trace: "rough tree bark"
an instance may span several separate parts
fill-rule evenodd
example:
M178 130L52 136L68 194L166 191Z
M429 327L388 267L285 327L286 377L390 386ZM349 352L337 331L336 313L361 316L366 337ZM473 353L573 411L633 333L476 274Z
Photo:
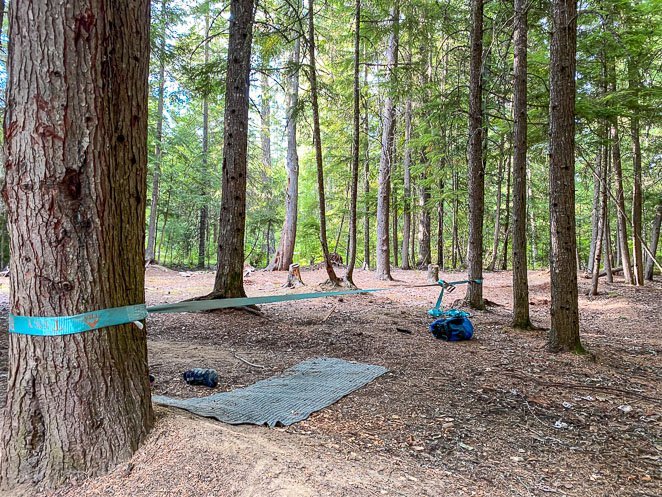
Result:
M11 313L26 316L62 316L144 302L144 261L147 143L147 84L149 60L149 1L71 0L67 2L11 2L9 17L8 95L5 125L6 182L3 189L11 235L11 272L21 277L11 278ZM21 484L55 486L73 476L101 474L132 455L153 424L147 364L146 331L129 324L72 335L56 337L9 336L9 371L0 456L0 474L4 488Z
M468 280L482 279L483 263L483 228L484 206L484 172L482 156L483 139L482 106L482 75L483 31L483 0L471 0L471 7L472 11L471 42L469 114L468 178L469 208L469 239L467 259L468 269ZM468 305L475 309L483 309L484 305L482 293L482 284L469 284L465 299Z
M353 102L353 133L352 154L351 177L350 211L349 228L349 241L347 266L344 278L347 285L354 286L353 275L356 260L357 244L357 216L358 182L360 151L360 64L360 35L361 13L361 0L356 0L355 7L354 59Z
M656 214L652 225L651 234L650 251L653 256L656 257L660 234L660 227L662 220L662 204L658 204L656 207ZM649 255L648 258L645 273L645 278L650 281L653 281L654 259Z
M148 229L148 237L145 258L145 262L149 264L155 260L155 254L156 236L159 195L160 177L162 165L163 149L162 149L165 84L165 59L167 18L166 13L167 0L162 0L160 12L161 17L160 26L159 51L158 55L159 59L158 96L156 123L154 164L152 182L152 193L150 207L150 213Z
M308 36L309 58L310 63L309 72L311 99L311 103L313 115L313 133L317 173L318 187L318 194L320 217L320 240L323 251L326 271L331 285L337 286L341 283L335 272L330 257L327 238L326 221L326 213L324 183L323 164L319 110L317 85L315 43L314 12L314 0L308 0Z
M551 243L550 250L551 302L551 326L548 345L552 352L566 351L583 352L579 334L578 297L576 254L575 189L574 181L575 171L575 88L577 5L576 0L552 0L552 28L550 52L550 115L549 138L549 196Z
M245 225L246 213L246 185L248 130L249 84L254 7L254 0L232 0L231 4L225 100L223 159L222 168L222 196L219 223L218 264L213 291L210 296L214 298L229 297L244 297L243 276Z
M378 185L377 208L377 277L381 280L392 280L390 269L389 218L390 211L391 169L393 158L393 148L395 129L395 106L390 87L385 97L382 115L382 135ZM392 27L390 31L386 56L386 63L389 81L392 87L395 80L395 72L398 60L399 22L399 0L396 0L390 11Z
M298 210L299 162L297 150L297 128L296 115L298 104L300 61L300 39L296 38L288 66L288 86L286 106L286 128L287 142L286 165L287 181L285 203L285 218L278 248L272 262L266 270L286 271L292 263L296 239Z
M513 135L513 189L512 234L513 288L513 327L523 329L531 329L529 304L526 225L527 213L526 197L527 191L527 121L528 115L527 70L528 6L526 0L515 0L514 63L513 68L514 72L513 109L514 122Z

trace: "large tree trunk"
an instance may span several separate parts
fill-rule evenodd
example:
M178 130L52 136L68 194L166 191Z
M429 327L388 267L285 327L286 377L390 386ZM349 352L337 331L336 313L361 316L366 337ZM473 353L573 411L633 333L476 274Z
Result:
M361 0L356 0L355 5L354 59L353 88L353 132L351 178L349 234L347 266L344 278L347 285L354 286L353 275L356 260L357 244L357 213L358 191L358 182L360 150L360 44L361 6Z
M144 302L144 261L147 142L147 84L149 60L149 1L127 1L71 0L67 2L11 2L9 17L10 35L8 95L5 131L6 183L2 194L7 204L11 238L11 313L21 316L64 316ZM9 371L0 460L0 473L4 488L22 484L54 486L73 476L101 474L132 455L153 424L148 375L145 330L128 324L73 335L46 337L11 334L9 338Z
M523 329L531 328L529 305L526 223L527 215L526 195L527 191L527 119L528 113L527 70L528 6L526 0L515 0L514 63L514 84L513 105L514 124L513 133L513 194L512 227L513 295L513 327Z
M549 335L549 348L553 351L583 351L579 334L578 299L576 256L575 189L574 181L575 171L575 85L577 6L576 0L552 0L552 30L550 52L550 116L549 139L549 197L551 238L550 257L551 299L551 329Z
M382 137L378 185L377 208L377 277L381 280L392 280L390 271L389 218L390 211L391 169L393 158L393 148L395 129L395 104L391 94L398 60L399 22L399 0L396 0L391 10L391 21L392 27L389 37L387 52L386 56L388 76L390 83L384 102L382 114Z
M330 257L327 238L324 182L322 148L317 85L315 45L314 10L314 0L308 0L308 36L310 71L310 80L311 100L313 116L313 133L317 171L319 210L320 212L320 240L324 256L325 266L330 283L335 286L339 285L340 281L335 273Z
M482 154L483 141L482 84L483 20L483 0L472 0L471 53L470 69L469 124L468 177L469 211L469 241L467 258L468 268L468 280L482 279L483 263L483 228L484 206L484 172ZM484 305L482 293L482 285L469 283L465 299L468 305L475 309L483 309Z
M628 64L628 70L629 88L633 94L634 104L634 108L630 120L630 129L632 145L633 168L634 168L633 174L634 175L632 213L634 262L634 278L637 285L644 285L644 264L642 248L642 190L641 186L642 182L642 159L641 154L638 109L639 78L637 66L635 62L630 60Z
M650 252L646 265L645 278L650 281L653 281L654 257L656 256L660 234L660 227L662 220L662 204L658 204L656 207L656 214L653 222L651 231Z
M243 275L245 223L246 217L246 187L248 128L249 84L254 5L253 0L232 0L231 4L225 101L223 162L222 167L222 194L219 224L218 264L212 297L244 297Z
M161 35L159 41L159 51L158 55L159 61L158 94L157 114L156 119L155 153L152 182L152 191L148 232L148 238L145 259L146 263L154 262L155 254L156 236L160 178L163 152L162 148L165 83L165 59L166 37L167 18L166 11L167 0L161 0L160 18L160 23Z
M298 106L300 47L300 40L298 37L294 43L288 70L288 86L286 108L286 120L287 147L286 162L287 182L285 202L285 218L278 249L272 262L267 269L282 271L287 270L292 265L296 239L298 210L298 191L299 163L297 149L297 129L296 114Z

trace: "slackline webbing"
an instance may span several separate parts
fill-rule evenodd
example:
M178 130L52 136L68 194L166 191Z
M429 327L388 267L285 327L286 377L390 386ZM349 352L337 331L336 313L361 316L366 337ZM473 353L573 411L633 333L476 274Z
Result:
M388 288L383 289L351 290L344 291L278 295L255 297L219 299L194 301L186 301L170 304L165 304L148 307L144 304L139 304L95 311L71 316L39 317L17 316L10 313L9 318L9 333L38 336L58 336L74 334L112 326L143 321L149 313L171 313L194 312L227 308L243 307L262 304L359 294L387 290Z
M197 312L227 308L232 308L292 301L371 293L408 287L386 287L388 288L369 289L277 295L254 297L216 299L188 301L147 307L145 304L139 304L100 310L69 316L42 317L20 316L9 313L9 333L38 336L60 336L81 333L92 330L130 323L134 323L142 328L141 321L147 318L148 314L155 313L172 313ZM416 287L441 285L442 289L435 309L439 309L445 288L452 288L455 284L468 283L482 284L482 280L467 280L452 282L440 280L436 283L427 285L414 285Z

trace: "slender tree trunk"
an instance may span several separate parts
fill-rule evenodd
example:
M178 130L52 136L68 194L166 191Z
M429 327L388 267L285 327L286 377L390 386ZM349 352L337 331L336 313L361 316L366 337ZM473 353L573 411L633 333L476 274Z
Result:
M344 278L347 285L354 286L353 275L356 260L357 244L357 218L358 184L360 153L360 36L361 14L361 0L356 0L355 5L354 61L353 100L353 133L352 156L351 183L350 206L349 235L347 266Z
M527 187L528 204L529 208L527 209L529 221L529 229L531 244L531 263L532 269L535 269L538 260L537 241L537 226L535 214L535 209L533 203L532 183L531 174L531 169L528 167L526 172L527 178L526 189Z
M591 262L592 282L590 295L594 296L598 294L598 289L600 269L600 263L602 252L604 238L605 224L607 213L607 204L608 200L607 195L607 162L602 159L602 150L603 146L601 145L597 154L596 162L597 166L596 174L598 182L598 196L599 202L596 214L597 219L595 247L593 253L593 259Z
M630 131L632 143L633 171L634 178L632 212L634 263L634 278L637 285L644 285L644 261L641 242L643 234L642 229L642 164L638 111L639 80L638 69L634 61L630 60L628 64L628 70L629 88L633 94L634 104L634 108L630 120Z
M300 61L300 39L296 38L288 66L288 86L286 108L286 124L287 146L286 162L287 184L285 195L285 218L278 249L272 262L266 269L282 271L288 270L293 261L294 251L296 239L298 211L299 163L297 148L297 128L296 115L298 104Z
M602 234L599 229L601 210L600 202L601 194L601 178L597 176L594 177L592 206L591 225L591 238L589 256L587 266L587 273L592 274L593 268L594 257L597 244L597 240L602 238ZM601 154L601 149L600 147L596 157L596 171L601 170L602 159Z
M649 254L645 272L645 278L651 282L653 279L654 261L653 259L656 255L659 241L660 231L660 227L662 220L662 204L658 204L656 207L656 214L652 225L651 232L650 251L653 256L652 258Z
M412 219L411 208L412 201L411 188L411 141L412 119L412 102L411 97L408 97L405 106L405 115L404 113L405 129L404 158L403 163L404 189L403 231L401 258L401 267L406 270L411 269L409 249L411 233L411 223ZM411 52L408 52L406 63L411 65Z
M311 99L313 118L313 131L317 171L318 189L318 194L320 217L320 239L325 261L325 265L329 280L332 285L339 285L340 281L336 275L331 262L328 246L326 224L326 214L322 149L318 99L316 68L314 14L314 0L308 0L308 39L310 63L310 77Z
M467 260L468 264L468 280L482 279L483 263L483 228L484 206L484 172L482 154L483 141L482 88L483 19L483 0L471 0L472 15L471 38L471 44L469 114L468 181L469 205L469 240ZM473 283L468 285L465 301L469 306L475 309L483 309L484 305L482 293L482 285Z
M159 43L159 55L158 102L157 106L155 146L155 155L152 182L152 191L149 222L148 229L148 239L145 257L145 261L149 263L153 262L155 255L155 249L157 230L157 221L159 194L160 176L161 171L163 150L162 149L164 101L165 85L165 59L166 37L166 10L167 0L162 0L160 13L161 17L161 27L162 31Z
M459 249L458 226L458 212L459 208L458 191L458 178L457 171L453 170L453 183L452 187L454 192L453 205L452 232L452 267L455 271L457 267Z
M497 183L496 205L495 208L495 222L493 238L492 255L491 260L488 266L488 271L494 271L497 263L499 244L499 237L501 230L501 212L502 190L504 164L505 160L504 153L504 138L502 135L500 146L500 156L498 164Z
M431 217L428 205L430 198L430 193L429 188L426 184L427 176L425 172L420 175L421 184L419 186L419 206L420 210L418 220L419 230L418 235L419 249L417 266L422 269L427 267L431 262ZM422 163L423 167L427 166L427 158L426 154L422 153Z
M172 189L168 189L168 192L166 198L164 213L164 219L163 224L161 228L161 235L159 239L159 244L157 261L161 261L160 255L161 251L164 241L164 236L165 234L170 211L170 201Z
M550 255L551 299L551 329L549 335L549 348L553 351L583 352L579 333L577 270L576 260L575 189L574 181L575 171L574 155L575 151L575 81L577 18L577 0L552 0L550 60L550 116L549 139L549 197L551 238Z
M231 4L225 101L223 161L222 166L222 194L219 224L218 264L212 297L245 297L243 281L244 247L246 211L246 187L248 131L249 84L254 7L253 0L232 0Z
M10 290L11 313L20 316L61 316L144 303L144 260L147 151L147 84L149 61L149 2L118 0L112 3L96 0L71 0L67 2L11 2L9 20L11 44L8 60L8 93L5 127L6 181L2 193L7 205L11 240L11 273ZM54 487L73 477L98 475L131 457L153 424L147 365L146 331L129 324L71 335L51 337L9 334L8 377L0 456L0 474L4 489L20 484Z
M431 215L429 207L429 203L431 196L428 181L428 170L430 165L427 153L427 147L425 144L420 152L421 163L420 161L421 170L418 189L419 193L419 231L418 235L419 247L417 265L420 269L425 269L432 262L431 251ZM426 41L424 41L421 50L422 71L420 77L421 85L424 95L430 99L428 87L429 81L428 73L430 66L430 51Z
M505 271L508 266L509 241L511 233L511 229L510 219L511 213L510 206L511 188L512 152L509 151L507 162L507 173L506 196L505 206L506 206L504 233L504 240L502 254L501 269Z
M618 246L623 269L626 284L634 284L634 278L632 272L627 231L627 224L624 198L623 177L621 163L620 142L618 116L614 116L611 120L611 134L612 166L614 173L616 184L617 229L618 237ZM612 94L616 92L616 82L615 63L612 59L610 66L610 85Z
M399 255L398 228L398 210L397 197L398 193L397 188L397 184L393 181L392 183L391 200L390 204L392 208L391 216L392 220L392 231L391 229L392 239L393 263L395 267L399 266L398 253ZM395 150L396 146L394 140L394 152L393 154L394 158L392 166L392 175L396 172L395 168L397 163Z
M391 89L395 80L395 71L398 61L399 19L399 0L396 0L391 10L391 21L392 27L389 37L386 59L388 77L391 84L385 98L382 114L382 147L380 159L377 204L377 277L381 280L392 280L390 269L390 243L389 228L391 177L391 170L393 159L393 148L395 129L395 107L394 100L391 94Z
M272 205L272 199L273 195L270 174L272 167L271 138L271 100L268 75L265 69L260 74L260 134L261 156L262 169L261 173L266 205ZM271 221L268 221L265 235L266 255L266 262L265 266L268 266L272 253L272 248L275 253L275 243L272 245L273 231L271 228ZM263 65L268 65L268 60L263 60Z
M527 151L528 143L527 139L528 117L527 67L528 7L526 0L515 0L514 64L513 68L514 74L513 84L514 88L513 105L514 126L513 133L513 198L512 221L513 237L512 250L513 272L513 327L523 329L531 329L529 306L526 227L527 209L526 201L527 185Z
M442 271L445 269L444 262L444 197L444 180L439 180L439 188L441 196L439 201L438 208L437 240L437 264Z
M370 141L370 135L369 106L368 96L366 94L365 101L364 130L365 137L364 168L363 184L364 204L364 225L363 229L364 233L364 269L370 269L370 203L369 199L370 191L370 153L369 149ZM364 88L368 89L368 65L364 65Z
M207 226L208 220L207 189L203 185L200 189L202 204L199 213L198 236L198 255L197 268L201 269L205 268L207 241ZM209 118L208 99L206 94L203 98L202 109L202 166L201 177L204 178L208 175L208 148L209 144L208 133L208 122ZM209 12L205 12L205 30L204 53L204 60L205 64L209 64ZM201 184L204 185L204 180Z

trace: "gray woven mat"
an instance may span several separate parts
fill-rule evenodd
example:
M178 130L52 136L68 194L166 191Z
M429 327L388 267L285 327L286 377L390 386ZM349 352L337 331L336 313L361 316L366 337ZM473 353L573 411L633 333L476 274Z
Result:
M250 424L274 426L278 424L286 426L305 419L312 413L328 406L387 372L387 369L381 366L350 362L334 358L315 358L303 362L287 370L281 375L266 379L244 388L200 398L178 399L161 396L154 396L153 401L159 404L181 408L201 416L210 417L229 424Z

